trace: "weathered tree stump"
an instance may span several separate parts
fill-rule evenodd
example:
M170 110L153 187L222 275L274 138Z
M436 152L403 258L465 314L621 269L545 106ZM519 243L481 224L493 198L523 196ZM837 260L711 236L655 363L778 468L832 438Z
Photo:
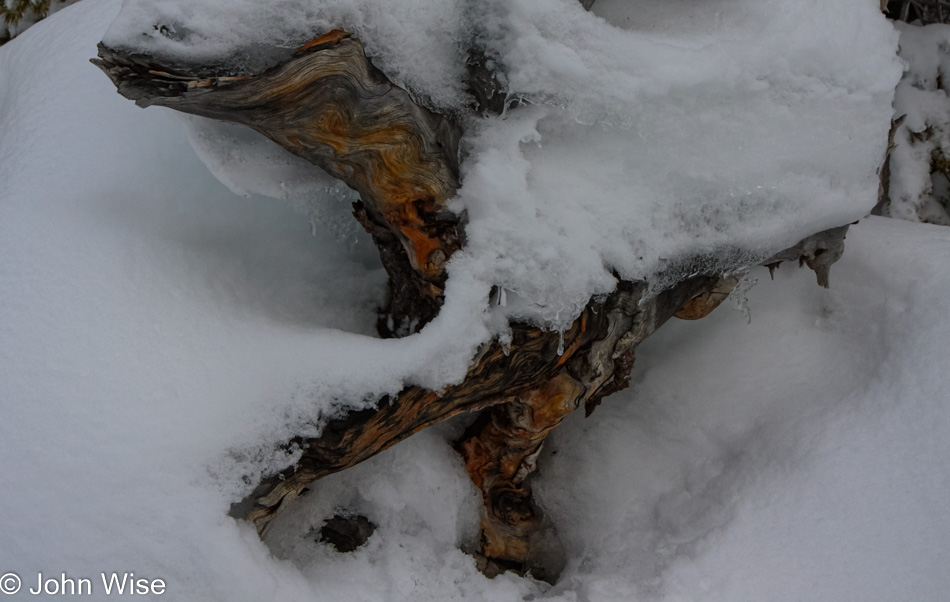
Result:
M323 169L361 194L353 214L373 237L389 277L389 299L378 324L381 336L401 336L416 331L436 315L443 301L446 260L464 244L463 220L445 207L459 186L458 127L453 120L415 104L407 92L392 84L365 56L361 42L344 31L335 30L317 38L262 74L217 75L211 70L157 62L151 57L126 53L100 45L96 64L110 77L120 93L143 107L156 105L248 126ZM252 521L263 537L275 516L321 477L349 468L428 426L462 413L483 412L456 445L485 502L481 525L480 550L490 561L524 572L530 553L530 540L539 523L528 482L546 437L573 411L583 406L588 416L606 396L627 386L636 346L673 315L693 319L704 316L721 303L738 281L735 275L705 274L688 278L656 296L645 298L646 283L622 281L606 299L592 300L564 333L549 332L529 324L512 324L510 348L492 340L476 352L464 381L437 393L414 385L380 401L376 409L356 411L328 423L319 437L292 440L303 452L297 464L261 482L250 496L232 507L232 515ZM846 227L811 237L768 262L801 260L816 270L820 284L827 285L827 271L842 249ZM484 56L473 51L470 69L476 115L504 110L505 95L491 71L484 68Z

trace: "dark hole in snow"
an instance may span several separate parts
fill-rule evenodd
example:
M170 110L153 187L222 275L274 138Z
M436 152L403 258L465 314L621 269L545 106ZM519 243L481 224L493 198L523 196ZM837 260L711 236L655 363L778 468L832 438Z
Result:
M362 546L375 531L377 526L361 515L346 515L338 514L325 520L320 530L320 535L318 541L330 544L340 553L351 552Z

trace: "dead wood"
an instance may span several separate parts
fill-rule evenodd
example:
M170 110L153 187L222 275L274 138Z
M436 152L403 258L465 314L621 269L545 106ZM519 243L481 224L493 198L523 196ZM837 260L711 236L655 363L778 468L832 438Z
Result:
M442 301L446 261L462 245L458 216L445 207L458 188L458 143L460 131L452 121L415 103L406 91L394 85L367 59L360 41L336 29L300 47L294 55L259 75L207 76L205 70L162 64L147 56L126 53L99 45L99 59L92 59L111 79L120 93L142 107L158 106L251 127L291 152L324 169L360 194L362 201L356 215L384 252L380 254L392 282L384 334L408 333L410 325L419 328L436 314Z
M309 43L261 74L216 74L211 70L171 64L101 46L95 63L110 77L120 93L142 106L165 106L188 113L247 125L346 183L361 195L353 214L372 236L390 279L389 302L378 327L383 336L400 336L417 330L436 315L442 303L446 261L464 242L461 219L445 206L459 186L458 144L460 131L454 121L418 105L407 92L392 84L366 57L361 42L345 32L335 30ZM318 438L297 438L287 444L304 450L297 464L263 481L243 502L234 505L230 514L253 522L263 537L278 512L304 493L315 480L357 464L426 427L461 413L483 412L457 445L468 471L485 500L481 525L481 551L490 559L525 570L538 517L527 482L546 438L571 411L583 406L588 416L604 397L627 386L636 347L670 317L697 318L708 314L728 295L738 278L706 273L685 280L656 296L645 298L646 284L622 281L607 298L592 300L565 333L550 332L528 324L513 324L510 347L494 341L485 344L474 357L464 381L437 392L414 386L380 400L376 408L350 413L327 424ZM486 55L473 49L469 62L469 83L475 114L497 113L513 107ZM771 259L769 263L797 260L807 263L826 286L828 269L842 251L845 227L811 237Z

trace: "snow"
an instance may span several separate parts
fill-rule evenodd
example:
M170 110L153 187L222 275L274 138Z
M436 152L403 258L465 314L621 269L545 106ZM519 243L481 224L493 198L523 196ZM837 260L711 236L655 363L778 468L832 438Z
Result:
M945 229L872 218L854 226L830 292L815 289L812 274L783 265L771 283L764 267L754 271L760 282L748 294L753 320L746 326L743 314L722 309L700 322L669 324L640 348L632 391L608 402L586 422L579 417L554 436L558 451L541 477L540 498L556 523L572 525L561 533L570 549L579 550L577 583L592 599L731 600L941 600L947 594L950 520L945 511L949 480L944 466L950 455L946 378L941 369L948 325L939 299L947 289L945 271L950 235Z
M517 274L530 265L578 290L610 287L594 257L620 268L627 250L591 238L617 236L622 226L577 218L566 223L562 242L542 245L519 259L509 242L493 239L494 211L537 217L542 231L592 203L613 201L593 195L543 203L544 195L581 185L561 173L571 144L591 152L589 162L569 153L583 183L610 176L657 193L647 170L665 168L680 194L730 198L724 181L700 171L742 160L723 175L753 204L742 230L758 241L773 236L778 223L804 229L866 212L886 124L892 42L885 23L856 3L854 19L838 18L843 49L863 30L860 52L840 63L824 55L800 95L772 98L768 90L740 94L742 79L691 84L672 98L648 89L640 98L661 124L685 119L676 131L651 130L646 118L612 127L577 123L578 107L552 97L482 125L468 142L475 150L458 203L469 211L471 243L452 266L447 303L438 319L413 338L385 341L370 336L385 280L369 241L353 232L338 236L347 208L338 193L307 200L327 183L258 140L220 129L197 130L168 110L137 110L87 60L121 7L113 0L84 0L39 23L0 50L0 574L15 571L32 587L37 575L87 577L115 571L164 580L175 600L698 600L943 600L948 589L950 415L946 406L947 372L940 369L950 331L945 314L950 230L874 217L853 228L829 292L815 287L813 274L786 266L747 292L750 316L724 308L698 323L670 323L640 348L632 389L607 400L589 420L573 415L546 446L535 489L565 548L566 569L554 587L508 575L487 581L459 548L474 544L479 499L447 442L464 426L455 422L424 431L366 463L318 482L314 492L277 521L266 542L226 513L261 473L292 463L292 454L273 447L347 403L359 408L411 381L437 387L463 373L472 350L509 312L524 311L517 297L543 298L545 286ZM312 530L338 508L363 513L380 526L364 548L343 556L314 541ZM747 155L728 148L704 160L731 102L755 130ZM706 219L727 229L747 214L730 202L710 207L689 235L711 245L726 241L702 230ZM755 212L764 198L751 187L791 163L801 166L769 184L790 212L769 220ZM656 157L635 148L629 164L610 153L625 131L652 136ZM694 93L710 100L709 138L687 136ZM577 272L562 269L557 258L574 236L592 249L578 249ZM504 308L486 309L486 282L510 285ZM753 161L770 136L790 138L788 153ZM690 25L712 35L711 55L730 45L704 19ZM656 2L656 18L642 36L656 37L672 26ZM794 120L799 108L827 107L815 120L828 130ZM779 5L748 13L738 1L720 3L757 23ZM844 3L814 4L816 27ZM607 25L578 13L578 28L607 33ZM703 160L693 178L673 179L691 159ZM567 316L574 298L562 295L548 304ZM662 238L655 251L675 259L676 242ZM802 61L777 76L784 94ZM659 231L676 221L664 213L647 227ZM778 58L765 52L749 61L762 66ZM493 198L490 191L507 183L512 195ZM521 245L548 239L527 230ZM222 140L238 140L232 154L222 154ZM810 194L827 209L813 216ZM106 599L100 586L89 599Z
M558 330L571 322L592 295L611 291L617 274L628 280L649 280L657 289L699 270L728 271L761 261L809 234L859 219L874 206L893 89L900 69L894 55L894 33L874 2L802 2L741 0L677 3L636 2L595 4L595 14L586 13L576 0L514 0L488 14L489 43L507 68L510 90L534 106L471 125L470 147L456 208L469 212L467 253L478 257L491 282L525 298L534 310L523 316ZM695 16L680 23L676 18L687 12Z
M491 287L505 288L522 301L492 320L490 330L497 335L512 316L558 330L568 326L592 296L613 291L617 275L629 280L649 280L656 291L697 270L728 272L759 262L815 232L855 221L875 206L894 89L902 69L895 55L896 34L872 0L719 0L686 3L607 2L590 14L575 0L520 0L466 4L428 0L388 2L385 19L372 1L285 0L269 4L127 0L105 38L106 43L180 60L229 62L234 54L275 39L302 41L342 24L372 46L371 54L386 74L438 108L465 112L465 94L446 92L447 81L462 86L464 58L457 47L472 39L505 71L510 95L530 105L491 119L466 119L462 187L451 207L468 215L466 248L448 267L453 280L471 282L469 299L448 298L465 306L459 315L471 315ZM211 162L209 166L227 182L244 176L246 163ZM188 23L188 31L169 36L141 30L165 22ZM234 152L234 140L225 139L216 155ZM679 24L674 19L685 10L695 16Z
M187 115L180 115L188 126L186 130L193 149L215 177L235 193L249 198L255 194L288 201L300 212L308 214L313 225L312 231L315 236L319 224L328 227L340 237L356 245L360 241L358 223L349 215L352 203L358 199L358 194L306 161L285 151L263 136L246 127Z
M424 100L440 107L454 106L463 101L464 52L460 41L467 37L462 18L465 2L458 0L424 2L401 0L382 2L375 0L280 0L269 2L253 0L231 0L198 4L173 0L147 0L126 3L112 26L102 39L108 45L198 64L219 64L235 71L259 72L277 57L285 56L296 47L333 29L340 28L358 35L375 64L386 71L395 82L420 94Z

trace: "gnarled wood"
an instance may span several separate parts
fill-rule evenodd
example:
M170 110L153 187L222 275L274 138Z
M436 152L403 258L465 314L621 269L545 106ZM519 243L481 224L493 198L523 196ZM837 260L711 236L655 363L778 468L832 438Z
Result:
M568 330L561 334L522 324L513 324L510 350L494 340L481 349L462 383L448 388L440 394L420 387L409 387L393 398L383 398L376 409L354 412L342 419L330 421L319 438L297 439L291 442L305 450L295 466L264 482L243 502L232 509L232 514L253 521L262 535L278 511L304 492L308 485L319 478L351 467L426 427L461 413L477 411L508 402L521 403L561 374L567 374L584 385L584 390L572 402L572 409L580 404L595 406L603 396L625 386L635 346L653 332L689 299L715 283L716 277L702 277L689 280L638 306L644 286L626 283L604 301L592 301ZM562 335L564 352L558 355Z
M163 65L146 56L125 53L99 45L99 59L93 60L112 80L120 93L143 107L155 105L251 127L291 152L319 166L357 191L361 195L360 220L381 246L388 246L392 236L405 251L411 271L404 270L401 253L383 254L384 267L397 284L391 287L391 333L407 332L409 323L421 327L441 306L446 262L461 245L460 218L445 207L458 188L458 143L460 131L452 121L415 103L406 91L394 85L366 58L361 42L344 31L334 30L300 47L293 56L259 75L212 76L177 65Z
M727 277L723 277L719 279L712 289L687 301L684 305L674 316L678 318L688 320L695 320L700 319L708 315L722 303L731 293L739 281L739 276L733 275Z
M353 214L372 236L390 278L390 300L378 328L384 336L408 334L428 322L442 306L446 261L464 242L459 218L445 207L458 188L458 128L448 119L415 104L408 93L390 83L368 60L359 41L337 29L299 48L294 54L262 74L220 74L157 62L146 56L130 54L100 46L98 64L122 93L142 107L155 105L250 126L289 150L319 166L361 193ZM485 505L481 526L482 551L490 558L523 569L530 553L530 538L539 523L527 481L546 437L568 414L583 405L588 416L604 397L627 386L636 347L674 314L688 318L705 316L727 296L737 279L713 274L692 277L652 298L644 299L645 283L621 282L606 299L592 300L565 333L550 332L525 324L513 324L510 347L493 340L478 351L463 382L438 393L414 386L381 400L375 409L359 411L329 422L318 438L298 438L288 443L304 450L297 464L264 481L230 513L253 522L262 536L278 513L321 477L349 468L428 426L464 412L484 412L457 444L472 478L483 494ZM807 239L773 258L772 263L800 258L818 273L819 282L827 286L827 270L842 251L845 227ZM506 110L507 94L487 65L486 55L473 51L468 81L479 113Z

